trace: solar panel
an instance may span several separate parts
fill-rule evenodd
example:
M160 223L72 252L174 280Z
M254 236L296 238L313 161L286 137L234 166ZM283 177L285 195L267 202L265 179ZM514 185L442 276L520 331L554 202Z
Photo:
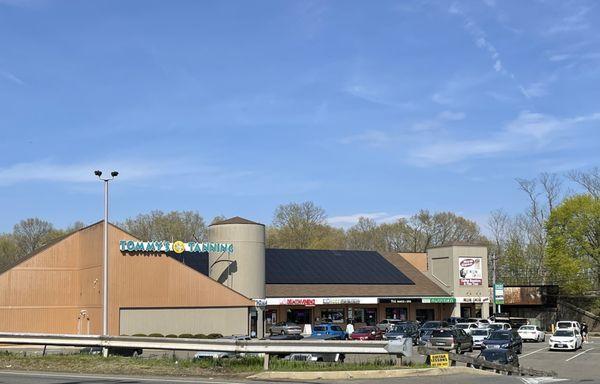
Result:
M266 249L266 284L363 284L378 285L391 284L414 285L413 281L406 276L380 254L374 251L353 251L278 249Z
M185 251L180 254L170 251L172 252L167 252L167 256L172 258L205 275L208 275L208 252L197 253Z

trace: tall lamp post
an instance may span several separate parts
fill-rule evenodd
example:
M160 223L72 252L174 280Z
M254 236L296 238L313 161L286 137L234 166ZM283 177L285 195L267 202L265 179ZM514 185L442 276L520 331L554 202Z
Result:
M103 241L104 245L103 254L103 321L102 336L108 336L108 187L109 181L113 180L119 173L113 170L110 174L111 178L102 178L102 171L96 170L94 173L100 180L104 182L104 237ZM103 348L103 353L106 357L108 351L107 348Z

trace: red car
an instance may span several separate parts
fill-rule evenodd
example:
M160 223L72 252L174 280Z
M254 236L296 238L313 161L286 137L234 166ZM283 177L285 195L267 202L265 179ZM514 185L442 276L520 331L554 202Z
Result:
M384 332L375 326L369 326L363 327L358 329L351 334L350 339L355 340L382 340L383 338Z

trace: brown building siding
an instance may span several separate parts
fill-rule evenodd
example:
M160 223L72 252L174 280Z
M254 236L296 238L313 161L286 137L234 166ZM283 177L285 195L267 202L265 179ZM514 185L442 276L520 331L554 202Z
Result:
M7 332L87 333L89 317L89 332L98 335L102 330L102 276L103 226L101 222L80 230L43 249L16 266L0 274L0 330ZM127 255L119 251L119 240L134 238L129 234L110 224L109 232L109 334L119 333L119 308L124 307L134 308L153 307L250 307L254 302L165 255ZM79 320L82 311L86 311L85 320Z

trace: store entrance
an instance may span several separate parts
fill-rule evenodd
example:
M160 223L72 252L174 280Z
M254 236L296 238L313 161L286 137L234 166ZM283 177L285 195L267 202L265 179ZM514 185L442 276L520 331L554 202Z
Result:
M303 308L301 309L287 309L287 321L292 322L298 324L312 324L312 309L307 309Z

